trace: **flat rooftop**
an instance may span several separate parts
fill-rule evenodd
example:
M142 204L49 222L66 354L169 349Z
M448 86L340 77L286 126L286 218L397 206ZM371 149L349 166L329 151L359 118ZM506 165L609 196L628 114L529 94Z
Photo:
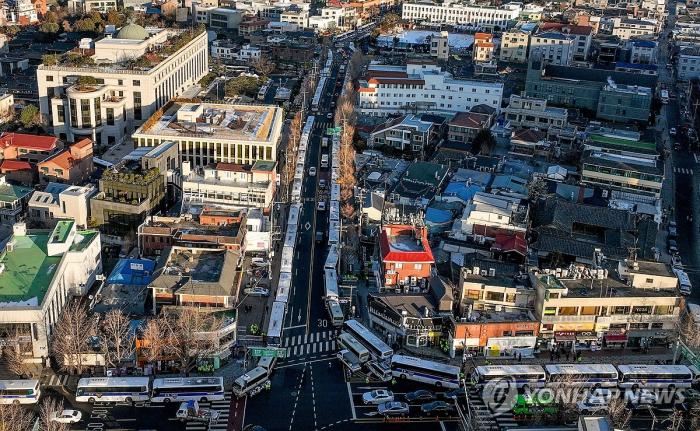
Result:
M621 281L614 278L609 277L601 280L595 279L559 279L563 286L568 289L568 293L566 297L571 298L602 298L600 299L619 297L658 297L681 296L676 289L645 289L632 287Z
M0 257L0 263L3 269L0 273L0 303L22 303L27 306L40 306L63 256L47 256L47 244L50 238L50 232L35 234L28 234L24 236L13 236L10 240L12 251L4 251Z
M196 254L186 250L175 250L166 264L165 273L169 274L188 275L192 281L203 282L218 282L220 278L225 258L225 253L221 251L202 251L198 250Z
M243 141L268 141L276 121L281 121L281 108L274 106L241 105L198 103L192 103L180 104L176 103L156 121L151 124L147 123L137 130L135 134L154 135L162 137L197 137L201 139Z
M417 242L413 235L397 235L393 236L388 236L388 240L391 251L406 252L422 252L424 251L422 243Z
M57 222L57 223L52 233L51 238L52 242L60 243L64 243L67 239L72 227L76 223L72 220L61 220Z
M606 148L615 148L624 149L630 151L638 151L644 153L656 153L656 143L647 141L627 139L598 134L592 134L588 136L588 142L599 145Z

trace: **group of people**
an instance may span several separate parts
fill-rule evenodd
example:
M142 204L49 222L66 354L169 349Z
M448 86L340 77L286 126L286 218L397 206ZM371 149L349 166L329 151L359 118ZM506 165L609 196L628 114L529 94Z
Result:
M550 361L559 361L563 355L568 363L571 359L573 355L573 360L577 362L581 362L582 358L582 351L579 350L573 353L570 350L559 347L559 348L552 347L550 351Z

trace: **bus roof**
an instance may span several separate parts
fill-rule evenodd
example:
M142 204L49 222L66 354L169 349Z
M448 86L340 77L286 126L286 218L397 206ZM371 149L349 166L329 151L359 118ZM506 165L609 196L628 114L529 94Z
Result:
M456 375L458 375L460 371L460 367L446 364L424 359L417 358L409 356L394 354L391 359L392 365L395 363L399 363L416 365L420 365L438 371L449 373L453 373Z
M539 365L492 365L490 366L480 366L476 367L476 371L481 375L499 375L504 374L508 375L512 374L535 373L544 373L544 368Z
M257 378L261 375L263 374L267 375L268 371L264 368L260 366L257 367L249 371L238 378L235 380L238 382L248 382Z
M393 350L384 342L382 340L363 325L355 320L351 319L344 322L346 328L356 333L361 339L357 340L364 344L367 343L374 349L383 352L389 352L393 353Z
M190 386L219 385L223 385L223 377L196 377L192 378L155 378L153 382L153 387L176 387L185 385Z
M675 373L689 373L690 369L684 365L657 365L635 364L629 364L625 365L619 365L618 370L623 373L630 372L636 372L643 371L653 373L666 373L670 372Z
M548 364L544 366L548 374L567 374L590 373L617 373L617 370L614 365L610 364Z
M0 390L7 389L28 389L37 387L39 380L34 379L28 380L14 379L9 380L0 380Z
M347 347L351 347L355 350L361 352L365 352L369 353L369 351L357 340L351 334L345 333L341 333L338 338L341 344L345 345Z
M151 381L149 377L94 377L92 378L83 378L78 381L78 386L105 386L113 384L134 385L142 385L147 384Z

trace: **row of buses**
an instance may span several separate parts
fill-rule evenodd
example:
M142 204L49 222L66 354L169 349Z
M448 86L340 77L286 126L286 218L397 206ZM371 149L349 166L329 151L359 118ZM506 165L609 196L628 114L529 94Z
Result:
M76 401L92 403L97 401L106 402L141 402L148 401L156 403L164 403L188 401L198 401L205 402L225 399L223 377L160 378L138 377L97 377L79 379L76 394ZM38 380L0 380L0 404L16 403L21 404L30 404L37 403L41 395L40 384Z
M650 365L640 364L620 365L616 366L611 364L548 364L543 366L537 365L504 365L482 366L476 367L471 376L472 383L481 386L495 380L508 380L519 388L536 388L561 385L584 387L588 388L653 389L665 389L690 388L695 381L696 375L691 368L684 365Z

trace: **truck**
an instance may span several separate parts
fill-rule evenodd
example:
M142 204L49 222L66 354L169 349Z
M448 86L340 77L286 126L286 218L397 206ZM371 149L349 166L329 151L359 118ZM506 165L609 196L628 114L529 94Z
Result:
M201 408L200 409L198 401L193 400L182 402L176 414L176 418L183 422L186 421L192 421L205 422L211 424L215 424L218 420L220 413L219 411Z

